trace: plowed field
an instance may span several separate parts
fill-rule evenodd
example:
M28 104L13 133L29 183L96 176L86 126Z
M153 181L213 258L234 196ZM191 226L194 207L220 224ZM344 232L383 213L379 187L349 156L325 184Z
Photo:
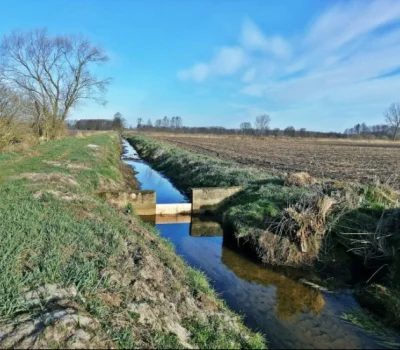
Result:
M386 183L400 189L400 143L387 141L368 141L334 140L313 139L263 138L227 136L193 135L175 135L158 133L150 135L157 139L169 142L182 148L192 151L232 160L242 165L257 167L276 174L291 171L306 171L314 176L341 180L367 182L378 180L382 183Z

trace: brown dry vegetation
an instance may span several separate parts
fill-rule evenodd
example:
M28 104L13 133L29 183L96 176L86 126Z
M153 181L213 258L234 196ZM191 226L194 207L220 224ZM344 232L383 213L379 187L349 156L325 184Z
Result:
M398 188L400 184L398 179L400 172L400 143L383 141L363 141L323 139L294 139L269 137L263 138L228 136L202 135L178 135L157 133L150 135L159 140L167 141L182 148L192 151L231 160L243 165L248 165L279 174L289 171L304 171L316 177L365 182L374 182L378 180L382 183L387 183Z

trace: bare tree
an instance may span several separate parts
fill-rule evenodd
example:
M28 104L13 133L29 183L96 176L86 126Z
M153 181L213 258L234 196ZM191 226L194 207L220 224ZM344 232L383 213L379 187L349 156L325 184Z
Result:
M264 134L265 130L268 130L268 126L271 119L269 115L267 114L262 114L264 115L257 116L256 119L255 124L255 128L260 131L259 132L260 136L261 136Z
M242 134L243 136L249 132L252 128L251 123L249 122L243 122L240 124L240 128L242 132Z
M118 112L114 114L114 117L112 123L112 128L117 131L120 132L124 129L126 124L126 120L125 120L120 112Z
M385 113L385 119L386 121L393 130L393 140L395 140L400 126L400 104L398 103L392 103Z
M178 116L176 116L175 121L175 127L179 129L183 127L183 122L182 117Z
M94 100L100 103L105 103L104 96L109 79L98 79L90 69L93 65L108 61L108 56L102 48L92 45L86 38L74 36L50 36L45 29L26 32L14 32L3 38L0 47L0 80L9 87L15 89L25 96L30 98L35 109L35 118L34 127L37 134L47 139L55 138L64 124L70 110L83 100Z
M162 126L165 128L169 128L170 126L170 119L166 116L165 115L162 122Z

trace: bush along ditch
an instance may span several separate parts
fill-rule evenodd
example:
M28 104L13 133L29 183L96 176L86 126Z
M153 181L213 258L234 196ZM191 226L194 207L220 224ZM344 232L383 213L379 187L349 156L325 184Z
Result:
M358 295L364 300L364 305L375 311L377 302L384 309L383 302L389 301L376 291L384 290L397 298L398 282L400 274L400 227L399 192L383 185L370 185L314 178L305 172L284 174L278 177L259 170L238 165L237 163L187 151L165 142L156 141L146 135L127 135L128 140L137 150L140 156L156 169L170 178L179 189L187 190L191 187L209 187L242 186L242 191L220 205L218 212L226 229L226 234L234 237L242 248L251 251L258 259L267 264L282 265L311 270L319 275L319 282L330 280L330 286L356 284L360 287ZM363 286L369 286L375 282L383 285L383 289L373 288L374 292ZM390 315L388 323L400 329ZM368 291L368 297L362 298L363 291ZM385 315L394 314L386 311Z
M127 189L120 158L121 146L116 132L79 138L69 138L44 144L25 152L0 155L0 259L1 263L0 282L0 348L265 348L264 338L244 327L239 316L230 311L211 289L205 276L199 271L188 267L174 251L171 243L161 238L155 228L144 224L135 214L128 214L109 205L96 194L102 191Z

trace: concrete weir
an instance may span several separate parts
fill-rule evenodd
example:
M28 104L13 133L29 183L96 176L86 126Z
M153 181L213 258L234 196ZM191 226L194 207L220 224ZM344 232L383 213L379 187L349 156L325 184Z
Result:
M156 209L156 195L155 191L143 190L137 190L139 191L125 192L118 191L108 192L103 192L99 193L100 196L109 202L121 208L127 207L130 204L135 210L138 215L155 215Z
M130 204L135 210L138 215L143 216L150 216L159 215L163 216L176 215L180 215L203 214L209 212L214 212L222 202L228 199L241 190L241 187L231 187L227 188L192 188L192 203L156 204L156 192L149 190L141 190L129 192L113 191L115 192L103 192L99 193L100 196L115 205L122 208L126 207Z
M196 214L203 214L207 212L214 212L219 206L222 202L228 199L243 189L239 186L234 186L236 187L218 188L211 187L205 188L192 188L192 212Z
M179 203L175 204L156 204L155 214L158 215L170 215L183 214L181 215L187 214L191 214L192 210L192 204L190 203Z

